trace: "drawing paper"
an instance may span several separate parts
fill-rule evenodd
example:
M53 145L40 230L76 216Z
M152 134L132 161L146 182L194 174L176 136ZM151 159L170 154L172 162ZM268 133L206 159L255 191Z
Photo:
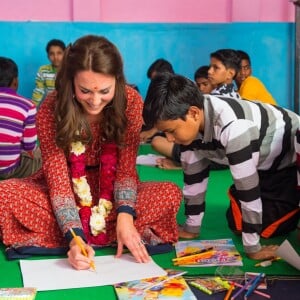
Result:
M55 290L77 288L110 285L120 282L135 280L151 277L162 276L167 274L165 270L160 267L152 260L148 263L137 263L133 257L129 254L124 254L121 258L117 258L113 255L103 256L96 256L94 260L96 268L96 272L89 270L76 270L68 263L67 259L53 259L31 260L20 260L20 264L23 280L23 287L35 287L38 291Z

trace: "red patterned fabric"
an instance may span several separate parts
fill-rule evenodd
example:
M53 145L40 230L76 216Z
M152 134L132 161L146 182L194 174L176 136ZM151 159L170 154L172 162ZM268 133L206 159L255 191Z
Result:
M82 228L72 188L69 166L64 152L55 145L55 128L54 117L55 91L44 102L39 110L37 119L38 131L41 146L43 162L43 169L33 176L23 179L11 179L0 182L0 235L5 245L14 247L25 246L36 246L52 248L66 245L65 234L71 228ZM136 198L130 200L117 196L114 203L114 209L107 219L107 230L110 242L115 241L115 234L116 208L121 205L127 205L135 207L137 217L135 221L136 227L146 241L152 244L164 242L176 242L178 238L176 216L181 200L181 191L177 186L171 183L162 182L140 183L136 171L136 156L139 144L139 134L142 123L141 111L143 103L141 98L135 90L128 87L126 90L128 103L127 108L128 128L126 136L126 146L120 149L115 184L118 188L118 195L124 195L123 191L130 191ZM90 185L94 201L98 201L99 189L98 177L99 173L99 141L100 127L92 126L93 138L92 146L86 148L87 165L95 167L87 169L87 179Z

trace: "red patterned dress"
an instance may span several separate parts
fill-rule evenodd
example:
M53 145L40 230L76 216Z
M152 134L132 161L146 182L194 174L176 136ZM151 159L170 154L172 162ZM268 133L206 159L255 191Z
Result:
M55 92L48 96L39 110L37 121L38 134L42 151L43 165L42 170L30 177L23 179L11 179L0 182L0 237L5 245L14 249L19 247L30 246L49 248L66 247L70 228L77 228L82 229L72 185L68 158L62 150L55 145L55 130L54 111L56 96ZM177 241L178 237L176 217L182 197L180 189L172 183L166 182L140 182L136 170L136 157L139 144L139 134L142 124L142 111L143 103L141 97L134 89L126 87L128 128L125 141L126 145L119 150L119 154L114 189L114 208L106 220L106 227L110 242L114 242L116 238L115 230L117 210L122 212L122 207L129 207L134 210L136 216L135 225L145 241L152 245L163 243L172 243ZM99 152L102 148L99 144L99 136L101 129L98 125L92 126L93 142L86 148L87 166L87 178L93 197L93 201L97 201L99 193Z

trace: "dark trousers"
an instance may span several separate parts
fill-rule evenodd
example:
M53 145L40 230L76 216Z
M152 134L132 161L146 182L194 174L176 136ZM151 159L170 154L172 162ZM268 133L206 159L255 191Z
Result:
M300 214L299 202L300 200L300 191L297 187L297 172L296 167L290 167L274 172L259 172L262 206L262 227L261 236L267 238L274 236L285 234L295 229L299 220ZM229 190L230 205L227 211L227 219L230 229L236 232L242 232L242 221L240 200L239 202L236 189L233 184Z

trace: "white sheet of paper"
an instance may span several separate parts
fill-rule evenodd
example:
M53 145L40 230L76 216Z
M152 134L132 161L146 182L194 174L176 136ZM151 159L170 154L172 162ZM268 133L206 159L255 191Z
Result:
M300 257L298 254L289 242L288 240L285 240L279 247L276 252L277 255L294 267L299 270L300 270Z
M125 254L120 258L116 258L112 255L102 256L96 256L94 260L97 272L90 270L82 270L80 271L73 269L66 259L54 259L32 260L20 260L20 264L23 280L23 287L35 287L38 291L55 290L88 287L110 285L121 282L166 275L166 271L160 267L152 260L148 263L137 263L133 257L129 254Z
M163 156L161 156L153 154L148 154L146 155L138 155L136 160L136 164L141 165L155 166L157 165L156 160L159 158L166 158Z

